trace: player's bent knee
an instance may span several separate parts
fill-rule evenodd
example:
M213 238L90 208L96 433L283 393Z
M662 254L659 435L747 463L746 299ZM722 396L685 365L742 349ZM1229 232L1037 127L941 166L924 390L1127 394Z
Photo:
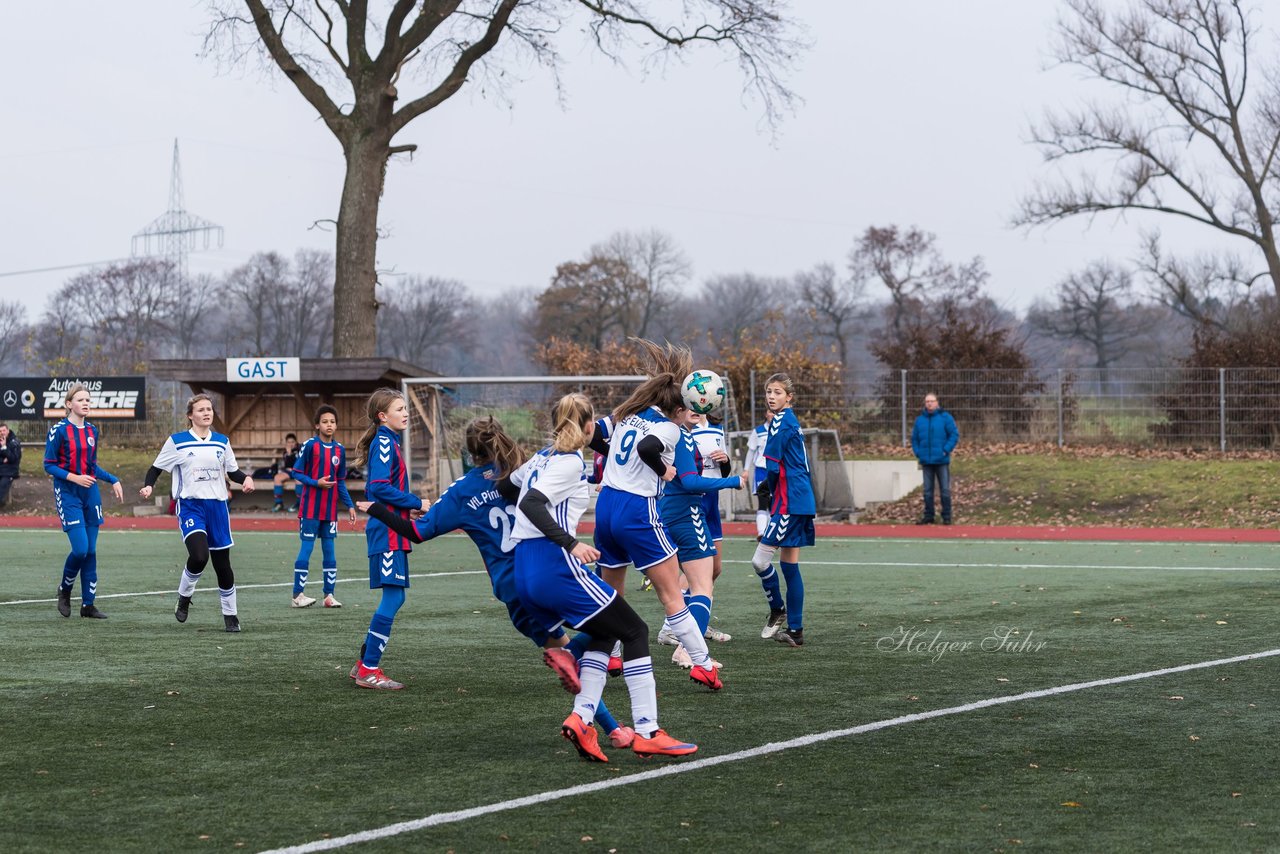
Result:
M774 552L773 548L768 546L758 545L751 559L751 563L755 572L759 575L765 574L769 570Z

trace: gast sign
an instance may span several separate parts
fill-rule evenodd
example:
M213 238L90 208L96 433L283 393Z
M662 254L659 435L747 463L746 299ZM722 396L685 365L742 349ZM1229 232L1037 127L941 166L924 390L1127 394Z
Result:
M300 382L300 357L242 357L226 359L227 382Z

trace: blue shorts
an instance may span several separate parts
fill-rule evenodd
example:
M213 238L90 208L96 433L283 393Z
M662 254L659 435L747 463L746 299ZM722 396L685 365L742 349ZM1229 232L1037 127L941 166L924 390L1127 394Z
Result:
M703 497L667 496L661 500L661 508L663 519L672 538L677 546L678 559L682 563L716 555L716 549L707 525Z
M784 548L813 546L815 541L814 520L813 515L783 514L774 514L770 519L760 540L762 545Z
M219 499L180 498L177 502L176 513L180 530L184 540L193 533L202 532L206 534L209 550L221 550L230 548L234 543L231 535L227 502Z
M719 490L703 495L703 506L707 528L713 542L717 542L723 539L722 521L720 513Z
M337 530L337 522L314 519L299 519L300 537L305 540L319 539L331 540L336 538Z
M97 527L102 525L103 517L100 491L97 482L88 487L83 487L65 480L54 478L53 483L56 509L64 532L78 526Z
M594 535L594 545L602 553L596 565L607 568L622 567L632 562L640 571L661 563L677 551L661 518L656 498L639 496L605 486L601 491L595 507L596 525Z
M406 588L410 587L407 558L408 552L396 550L369 556L370 588L375 589L385 586L396 586Z
M550 633L564 623L577 629L609 605L617 595L613 588L565 550L544 537L518 542L515 552L515 582L520 601L535 621Z

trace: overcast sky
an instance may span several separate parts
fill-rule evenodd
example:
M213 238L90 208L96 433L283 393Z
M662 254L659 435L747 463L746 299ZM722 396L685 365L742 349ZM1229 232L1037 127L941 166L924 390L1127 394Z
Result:
M870 225L914 225L935 233L949 260L983 256L992 275L988 291L1002 304L1019 311L1090 259L1133 257L1140 222L1105 219L1025 233L1008 227L1019 198L1045 170L1027 127L1046 107L1068 105L1101 90L1072 69L1045 69L1058 0L792 0L792 10L813 44L789 82L805 102L770 135L759 102L743 96L738 67L711 48L647 74L637 55L622 68L597 55L578 31L562 33L564 104L541 68L513 68L509 105L474 86L409 126L396 140L420 146L413 161L396 161L389 171L380 220L391 236L379 245L379 265L399 272L459 279L480 295L547 284L556 267L618 230L662 229L675 238L694 264L696 279L737 271L785 277L824 261L842 266L855 237ZM8 2L2 12L8 47L0 53L7 131L0 140L0 274L126 257L133 235L167 210L173 141L180 145L186 210L225 227L224 248L191 255L192 272L225 272L259 251L333 247L333 235L311 228L314 221L336 217L343 163L337 142L291 85L254 67L228 71L200 54L208 17L205 3L188 0L70 1L57 4ZM79 270L0 276L0 296L25 303L34 321L59 285ZM1185 228L1175 233L1184 245L1212 238ZM1274 50L1274 29L1263 40Z

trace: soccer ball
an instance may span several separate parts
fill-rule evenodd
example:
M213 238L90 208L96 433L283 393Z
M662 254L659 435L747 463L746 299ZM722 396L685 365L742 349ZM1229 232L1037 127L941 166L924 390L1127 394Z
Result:
M684 379L681 391L686 407L699 414L706 415L720 408L725 400L725 388L720 375L708 370L696 370Z

